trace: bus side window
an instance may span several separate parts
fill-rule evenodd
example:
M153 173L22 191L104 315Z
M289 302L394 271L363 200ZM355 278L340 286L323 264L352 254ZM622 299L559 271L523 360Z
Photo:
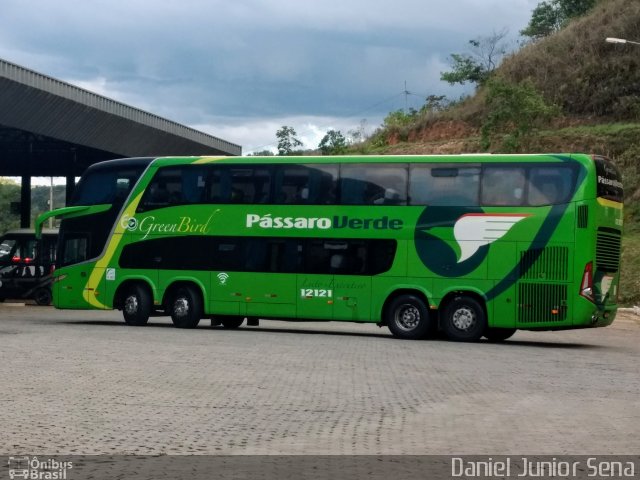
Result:
M61 266L77 263L87 260L89 257L89 248L88 235L77 234L73 236L68 236L64 238L64 256L61 260Z
M227 203L240 204L253 204L251 203L264 204L269 203L270 199L271 175L269 166L234 166L229 169L229 178L231 186L230 197Z
M207 200L210 203L229 203L231 192L229 177L229 168L225 166L214 165L209 167L209 176L208 183L209 181Z
M341 204L370 205L406 205L407 199L408 165L404 164L382 165L377 164L372 166L356 164L352 165L343 165L341 169Z
M188 165L184 166L159 169L150 183L140 203L140 207L137 211L142 211L175 205L194 204L203 202L205 198L205 170L200 166L191 166Z
M279 204L305 204L309 203L309 177L310 173L308 168L304 166L294 165L280 165L275 168L274 203Z
M324 205L335 204L339 173L339 169L337 165L307 165L309 171L308 192L302 192L302 196L307 195L308 199L307 204Z
M529 188L528 203L535 206L542 205L551 205L566 202L571 191L573 183L573 173L572 169L563 166L553 167L531 167L529 175Z
M474 206L478 205L480 178L480 166L435 166L419 165L411 165L409 191L410 205L457 206Z
M178 203L178 194L181 198L181 192L180 173L174 168L170 169L161 169L157 171L154 177L151 181L142 198L140 204L140 209L143 211L152 209L165 207L173 203Z
M482 173L482 188L481 186L482 205L493 206L518 206L523 204L525 184L525 169L520 167L502 166L503 167L485 166Z

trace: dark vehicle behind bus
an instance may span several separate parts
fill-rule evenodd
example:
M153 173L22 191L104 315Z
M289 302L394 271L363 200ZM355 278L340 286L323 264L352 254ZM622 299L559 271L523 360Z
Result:
M26 229L7 231L0 239L0 301L7 299L33 299L38 305L49 305L52 299L51 286L56 254L56 247L58 236L58 231L54 229L44 229L41 241L36 240L34 230Z

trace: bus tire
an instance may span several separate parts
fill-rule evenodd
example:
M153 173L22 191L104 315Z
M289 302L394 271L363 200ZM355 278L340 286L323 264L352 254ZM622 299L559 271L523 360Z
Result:
M244 322L244 317L225 316L221 318L221 322L225 329L236 329L240 327Z
M151 295L147 288L139 284L133 284L127 288L123 297L122 312L126 324L132 326L142 326L146 325L152 310L152 300Z
M483 336L491 342L500 342L505 340L509 338L516 332L516 328L487 328Z
M33 295L33 298L38 305L45 306L50 305L52 300L52 293L49 287L41 287L36 289Z
M449 339L454 341L471 342L479 340L485 333L487 327L486 316L483 307L477 300L472 297L463 295L455 297L445 306L441 320L443 329Z
M385 310L385 321L390 331L395 337L403 339L420 339L426 337L431 329L431 320L429 316L429 312L423 300L415 295L403 294L392 300Z
M176 290L170 301L169 310L174 326L181 328L195 328L198 324L202 316L203 310L202 301L200 295L191 286L184 286Z

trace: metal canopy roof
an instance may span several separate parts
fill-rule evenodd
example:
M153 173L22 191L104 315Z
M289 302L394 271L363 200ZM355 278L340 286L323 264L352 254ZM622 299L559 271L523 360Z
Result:
M90 164L103 160L122 157L176 155L241 155L241 147L232 143L124 104L0 59L0 175L65 176L80 175Z

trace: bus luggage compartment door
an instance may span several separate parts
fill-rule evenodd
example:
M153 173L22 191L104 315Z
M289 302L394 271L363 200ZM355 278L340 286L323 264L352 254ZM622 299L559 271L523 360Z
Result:
M295 317L296 313L296 302L295 297L296 279L295 275L288 274L266 273L255 273L251 274L242 274L248 277L244 281L246 294L244 299L246 306L246 316L260 316L277 318L282 317L288 318Z
M334 307L333 318L337 320L349 320L366 321L370 319L371 299L371 277L365 276L336 275L334 278L334 290L333 294L335 298Z

